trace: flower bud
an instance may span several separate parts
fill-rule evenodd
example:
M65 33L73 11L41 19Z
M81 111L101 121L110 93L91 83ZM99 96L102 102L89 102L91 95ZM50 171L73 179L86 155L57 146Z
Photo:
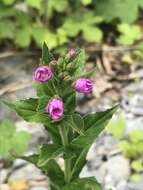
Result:
M35 80L42 82L47 81L51 78L53 73L52 72L51 68L47 66L41 66L37 68L35 72L34 79L35 77Z
M92 92L93 84L91 80L85 78L81 78L77 80L74 82L74 87L77 92L82 93L88 93Z
M70 49L72 50L69 50L66 56L69 58L70 58L76 55L76 51L74 49Z
M46 108L46 112L48 112L52 119L55 120L59 120L63 115L64 110L64 106L63 101L58 98L55 98L51 99L48 103L48 104Z

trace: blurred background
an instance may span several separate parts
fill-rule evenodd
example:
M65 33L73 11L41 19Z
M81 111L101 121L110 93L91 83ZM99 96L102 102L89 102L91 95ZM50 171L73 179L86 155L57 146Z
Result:
M93 94L88 96L78 95L78 110L82 115L92 111L104 110L119 101L120 109L116 115L92 147L87 157L88 162L80 176L95 176L102 183L106 190L110 189L115 190L143 190L143 0L0 0L0 99L7 99L11 100L34 96L36 95L33 86L33 73L40 60L42 43L45 41L56 57L65 53L71 48L85 48L87 55L87 60L86 69L90 69L96 66L96 74L93 79L95 84ZM43 142L49 141L49 137L42 126L37 124L30 124L25 122L12 111L0 103L0 190L48 190L48 184L44 175L37 169L33 165L18 159L14 161L10 155L10 150L16 150L17 154L31 153ZM59 160L62 167L64 162Z

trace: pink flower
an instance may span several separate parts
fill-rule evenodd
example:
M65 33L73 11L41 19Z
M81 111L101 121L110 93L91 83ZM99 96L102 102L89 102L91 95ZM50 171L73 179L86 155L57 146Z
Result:
M41 66L37 68L35 72L35 75L34 76L35 80L42 82L49 80L52 76L52 71L50 67L46 66Z
M76 80L74 84L74 87L77 92L84 93L88 93L92 92L93 84L91 80L85 78L81 78L77 80Z
M48 103L47 108L46 106L46 110L49 114L53 120L59 120L63 115L64 110L64 106L63 101L57 98L55 98L51 99Z
M69 58L70 58L76 55L76 51L73 49L72 49L68 51L67 56Z

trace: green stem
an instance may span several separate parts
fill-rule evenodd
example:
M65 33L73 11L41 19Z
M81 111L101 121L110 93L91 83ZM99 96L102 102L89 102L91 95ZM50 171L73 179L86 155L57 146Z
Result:
M70 182L71 178L71 166L70 159L65 159L65 163L64 161L65 165L65 180L68 184ZM68 134L66 129L65 126L60 127L62 126L58 127L60 128L60 133L63 145L66 146L67 146L69 142L68 141Z

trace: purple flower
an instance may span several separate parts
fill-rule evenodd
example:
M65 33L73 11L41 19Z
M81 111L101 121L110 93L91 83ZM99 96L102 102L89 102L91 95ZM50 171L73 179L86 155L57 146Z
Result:
M42 82L49 80L52 76L52 71L50 67L46 66L41 66L37 68L35 72L35 75L34 76L35 80Z
M53 120L59 120L63 115L64 110L64 106L63 101L57 98L55 98L51 99L48 103L47 108L46 106L46 110L49 114Z
M72 49L68 51L67 56L69 58L70 58L76 55L76 51L73 49Z
M74 82L74 87L77 92L84 93L88 93L92 92L93 84L91 80L85 78L81 78L79 79Z

